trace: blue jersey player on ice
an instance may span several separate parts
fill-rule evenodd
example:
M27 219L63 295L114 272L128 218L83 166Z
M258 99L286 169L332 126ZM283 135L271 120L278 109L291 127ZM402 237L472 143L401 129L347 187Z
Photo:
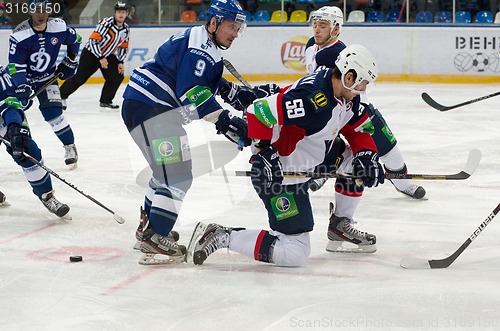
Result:
M70 211L67 205L60 202L55 198L50 176L45 170L25 156L24 152L35 158L39 162L43 163L41 151L31 136L29 127L23 110L31 105L30 101L25 108L15 96L15 88L11 76L0 64L0 136L11 144L7 147L7 151L18 165L22 167L25 176L31 186L34 193L48 210L60 217L64 216ZM4 202L0 200L0 205Z
M139 249L144 253L138 263L145 264L175 263L184 262L185 246L177 244L178 234L172 231L185 195L191 185L192 180L191 163L187 134L182 125L196 119L202 119L215 124L217 133L222 134L241 148L249 144L246 122L240 118L232 115L214 98L219 92L226 102L240 102L246 94L267 94L267 89L276 87L266 85L254 90L245 88L229 82L222 78L223 64L221 51L230 47L236 38L244 32L246 16L240 4L235 0L215 0L207 11L207 21L205 25L193 27L171 37L159 47L154 58L139 68L134 69L123 96L122 117L132 137L141 150L153 171L145 197L143 211L141 208L141 222L135 235L139 241L135 248Z
M16 96L24 106L34 90L39 88L56 75L61 79L67 79L75 74L78 64L76 59L81 43L81 38L74 29L66 25L65 21L61 19L48 17L53 8L49 0L30 0L29 7L31 18L20 23L11 34L9 44L9 64L8 69L16 88ZM77 166L78 156L74 141L74 134L67 120L63 115L61 98L57 80L38 95L41 113L65 148L65 162L71 170ZM67 56L56 67L56 62L62 45L67 45Z

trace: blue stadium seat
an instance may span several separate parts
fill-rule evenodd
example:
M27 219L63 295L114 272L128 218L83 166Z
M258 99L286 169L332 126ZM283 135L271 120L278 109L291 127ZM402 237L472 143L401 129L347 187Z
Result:
M385 22L400 22L404 21L404 14L401 15L401 20L398 20L399 16L400 16L400 12L395 10L391 10L387 13Z
M372 11L368 12L366 20L366 22L384 22L384 17L382 12L374 10L375 11Z
M250 11L246 10L244 10L246 17L246 21L249 22L252 20L252 16Z
M479 11L476 15L474 22L475 23L493 23L493 14L489 11Z
M201 11L198 15L197 17L198 21L206 21L206 17L207 13L206 11Z
M452 23L452 16L451 12L447 11L437 11L434 17L434 22L437 23Z
M455 23L471 23L471 16L470 12L466 11L457 11L455 15Z
M419 11L415 19L415 22L424 23L432 23L433 19L432 13L429 11Z
M268 22L270 18L269 12L266 10L259 10L255 12L253 17L253 21L258 22Z

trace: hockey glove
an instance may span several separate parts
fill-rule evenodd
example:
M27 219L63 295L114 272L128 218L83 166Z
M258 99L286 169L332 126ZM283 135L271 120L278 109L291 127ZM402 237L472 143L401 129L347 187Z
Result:
M78 67L78 62L75 60L73 60L69 57L67 55L57 67L55 73L55 75L59 75L59 76L62 80L66 80L75 75L76 71Z
M28 152L29 142L29 129L16 123L13 123L9 125L7 132L7 136L10 143L10 148L12 151L12 155L17 159L22 161L25 157L23 153Z
M240 150L247 146L251 145L251 141L248 137L247 123L242 119L238 117L232 116L228 110L223 110L218 117L218 119L215 125L217 130L217 134L222 134L231 141L238 144Z
M19 100L15 97L9 97L2 101L7 105L8 108L13 109L17 109L21 111L26 110L31 107L32 103L33 105L33 100L29 100L27 105L25 106L23 106Z
M15 89L15 93L17 98L21 103L22 107L28 107L30 101L29 99L33 92L31 86L26 84L22 84Z
M282 165L279 158L279 153L271 145L263 149L259 152L253 155L249 162L253 163L251 168L252 174L251 180L253 185L256 190L263 190L272 192L276 192L280 191L276 189L272 190L273 187L280 186L283 180L282 169Z
M279 92L280 91L280 87L276 84L272 83L273 84L256 85L258 86L253 87L253 90L257 96L257 98L262 98L270 96Z
M231 105L235 110L243 111L258 97L253 90L244 86L240 86L236 84L230 82L226 82L220 89L220 95L225 102Z
M379 162L379 155L374 151L365 149L360 151L354 155L353 164L353 175L360 177L362 181L364 186L369 187L375 187L379 184L383 184L385 178L384 171L382 166Z

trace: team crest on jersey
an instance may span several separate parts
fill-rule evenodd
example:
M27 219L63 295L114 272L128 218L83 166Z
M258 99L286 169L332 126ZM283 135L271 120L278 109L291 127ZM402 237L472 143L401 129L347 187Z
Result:
M318 110L318 108L324 107L328 104L328 100L325 95L321 92L319 93L318 93L310 99L311 103L315 106L316 110Z
M58 38L56 37L52 37L50 41L52 45L53 45L55 46L58 42Z

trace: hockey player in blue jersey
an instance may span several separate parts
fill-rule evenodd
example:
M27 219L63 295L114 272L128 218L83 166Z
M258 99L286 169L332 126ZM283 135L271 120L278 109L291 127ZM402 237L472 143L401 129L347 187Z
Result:
M21 103L15 96L14 86L11 78L7 71L0 65L0 136L9 141L10 145L7 150L17 164L22 167L25 176L31 186L34 193L48 210L60 217L64 217L69 211L69 207L56 199L53 191L50 175L42 168L24 156L24 152L35 158L39 162L43 163L41 151L31 136L29 127ZM32 103L27 103L28 108Z
M246 16L237 0L215 0L207 10L207 21L205 25L193 27L171 37L159 47L154 58L133 71L123 96L122 115L125 125L151 167L153 172L145 198L140 224L135 236L140 240L140 249L144 253L138 263L144 264L175 263L184 261L185 246L177 244L178 236L172 231L185 195L191 185L192 180L191 163L187 134L182 125L196 119L202 119L215 124L217 133L222 134L241 148L248 144L246 122L240 118L231 115L229 111L219 104L215 97L221 87L227 90L233 85L222 79L223 67L221 50L229 48L237 37L241 36L246 26Z
M29 8L31 12L31 18L18 25L11 34L9 49L9 64L8 69L16 86L16 96L24 106L34 90L39 88L46 82L56 75L61 79L67 79L75 74L78 64L76 60L82 38L60 18L48 18L51 6L49 0L30 0ZM41 113L61 142L65 149L64 159L69 168L73 170L76 166L78 158L73 131L63 113L58 81L54 81L54 83L48 86L38 97ZM56 67L56 62L62 44L67 46L67 56Z
M312 13L310 18L314 32L314 36L309 39L305 51L307 72L311 73L319 67L333 68L338 55L346 46L338 37L340 33L343 22L343 13L338 7L332 6L325 6ZM366 93L361 93L361 105L366 108L370 116L375 129L373 137L385 169L389 173L407 173L407 167L404 161L402 154L397 145L397 141L385 120L380 112L367 98ZM398 191L415 199L422 199L426 193L424 188L407 179L392 179L391 182ZM327 179L318 179L311 181L311 190L318 190Z

